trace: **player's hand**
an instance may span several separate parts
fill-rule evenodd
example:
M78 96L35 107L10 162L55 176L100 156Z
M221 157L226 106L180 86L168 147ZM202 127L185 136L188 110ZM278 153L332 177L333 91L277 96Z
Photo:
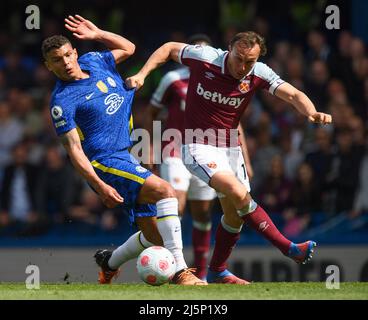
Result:
M143 86L145 77L141 75L139 73L135 75L126 79L126 83L129 88L136 88L136 90L138 90Z
M106 184L100 191L99 194L103 204L109 208L113 208L120 204L122 204L124 201L123 197L117 192L117 190L110 186Z
M78 15L73 16L69 15L68 18L65 18L65 26L69 31L73 32L73 35L77 38L83 40L97 40L100 35L102 31L95 25L90 21L85 19L82 17Z
M314 122L312 123L323 124L328 124L332 123L332 117L331 115L319 112L317 112L312 115L308 117L309 121Z

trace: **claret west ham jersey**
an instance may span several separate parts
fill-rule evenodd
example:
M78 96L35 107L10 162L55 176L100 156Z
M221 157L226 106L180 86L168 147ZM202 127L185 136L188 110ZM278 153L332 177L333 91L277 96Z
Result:
M215 133L219 129L226 129L226 146L230 146L230 129L237 129L241 116L257 89L265 89L274 95L276 88L284 82L272 69L265 64L257 61L250 72L243 78L239 80L232 77L227 70L226 64L228 52L208 46L192 45L186 45L179 53L179 62L190 68L190 76L186 101L185 124L185 128L194 130L199 129L205 130L213 128ZM197 137L196 143L210 143L214 140L198 139Z

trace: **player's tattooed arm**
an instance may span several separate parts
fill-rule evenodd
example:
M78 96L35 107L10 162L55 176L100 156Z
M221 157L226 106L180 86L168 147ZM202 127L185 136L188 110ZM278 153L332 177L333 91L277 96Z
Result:
M168 42L163 45L154 52L153 53L139 72L135 75L126 79L126 82L129 87L138 89L143 86L145 78L154 70L171 59L179 63L179 53L182 48L187 45L185 43L173 42Z
M332 122L332 118L330 114L322 113L317 111L314 105L310 99L301 91L297 89L289 83L284 82L275 90L275 95L285 101L292 104L299 112L308 117L308 120L315 123L325 124L329 124Z
M117 34L100 29L95 24L79 15L69 16L65 20L65 27L72 32L74 36L78 39L85 40L93 40L101 42L110 50L114 57L115 63L117 64L125 60L133 54L135 50L135 45L131 42L125 38Z
M60 136L60 140L67 152L74 167L88 182L96 191L105 205L110 208L112 208L124 202L124 200L115 189L108 185L103 181L99 178L90 162L84 152L82 148L80 139L78 134L77 129L73 129Z

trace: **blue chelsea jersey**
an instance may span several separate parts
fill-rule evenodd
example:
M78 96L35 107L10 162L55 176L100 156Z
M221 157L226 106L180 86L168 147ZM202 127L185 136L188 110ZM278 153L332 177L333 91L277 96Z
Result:
M130 137L133 126L131 110L135 89L129 89L116 71L114 57L110 51L90 52L82 56L78 60L81 69L89 73L89 78L67 82L58 80L51 97L50 110L53 123L58 136L76 128L78 132L84 152L91 161L111 156L130 147L132 143Z

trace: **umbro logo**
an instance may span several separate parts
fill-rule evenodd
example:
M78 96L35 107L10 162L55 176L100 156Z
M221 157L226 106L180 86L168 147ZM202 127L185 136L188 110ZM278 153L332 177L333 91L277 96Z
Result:
M94 94L94 92L93 92L90 94L85 96L86 100L89 100Z
M205 72L205 77L210 80L213 80L215 76L213 73L209 72Z
M266 230L269 226L270 225L266 222L268 221L264 221L259 224L259 228L262 232Z

